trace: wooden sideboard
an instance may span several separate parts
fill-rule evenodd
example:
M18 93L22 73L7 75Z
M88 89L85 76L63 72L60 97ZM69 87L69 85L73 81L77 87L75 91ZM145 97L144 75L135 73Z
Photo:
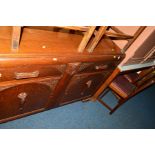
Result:
M10 50L12 27L0 27L0 123L15 119L35 113L71 103L75 101L88 99L95 93L100 86L109 76L122 60L125 55L121 53L119 48L107 37L101 40L92 54L85 51L82 53L77 53L77 48L83 36L76 34L72 34L66 33L32 29L26 28L23 29L22 36L20 43L20 47L18 52L13 52Z

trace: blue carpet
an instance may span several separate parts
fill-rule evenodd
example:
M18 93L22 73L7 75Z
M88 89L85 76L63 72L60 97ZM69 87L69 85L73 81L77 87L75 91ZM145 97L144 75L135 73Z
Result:
M131 99L127 102L117 111L113 115L109 115L107 109L97 102L86 102L84 103L80 102L76 102L72 104L61 107L40 113L29 116L13 121L8 122L6 123L0 124L0 128L22 129L25 128L29 129L42 128L53 128L59 129L57 128L66 129L70 128L73 129L97 129L102 128L100 129L110 128L114 129L115 128L123 129L130 128L139 128L137 129L146 128L155 128L155 85L154 85ZM113 103L117 101L110 91L104 99L106 101L109 103Z

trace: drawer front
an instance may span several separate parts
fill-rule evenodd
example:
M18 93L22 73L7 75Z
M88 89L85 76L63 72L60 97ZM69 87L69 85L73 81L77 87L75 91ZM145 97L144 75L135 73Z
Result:
M25 80L22 82L18 84L19 83L12 84L9 82L10 84L7 84L3 86L0 86L0 120L8 118L25 113L34 111L39 109L43 109L45 108L50 96L50 94L52 94L54 90L56 85L60 78L43 78L45 79L35 80L28 82L30 80Z
M117 61L111 61L109 62L93 62L89 63L85 62L87 63L82 63L79 69L79 73L83 73L92 72L104 71L111 70L115 68L119 62Z
M14 80L25 79L38 77L53 76L59 76L65 71L66 65L64 64L62 65L25 65L13 68L0 68L0 81L5 81Z
M72 77L72 78L69 84L65 90L64 93L60 99L59 103L62 105L72 101L84 98L93 95L96 90L97 90L101 83L103 83L106 78L108 74L107 72L103 72L101 73L92 73L78 74Z

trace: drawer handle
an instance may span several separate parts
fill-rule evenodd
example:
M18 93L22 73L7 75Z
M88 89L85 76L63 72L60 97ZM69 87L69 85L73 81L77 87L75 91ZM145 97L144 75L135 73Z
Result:
M21 99L21 103L24 103L27 96L27 93L25 92L21 92L23 93L18 94L18 98Z
M24 106L26 97L27 97L27 93L25 92L21 92L20 95L19 93L17 97L21 100L20 104L19 111L23 111Z
M107 69L108 65L99 65L94 67L96 68L94 69L98 70L103 69Z
M91 86L93 81L91 80L90 80L86 82L86 87L84 87L83 91L80 93L82 96L86 93Z
M15 72L15 78L18 79L31 78L40 76L39 75L39 71L36 71L32 72L27 72L19 73Z
M88 87L89 89L92 84L92 80L90 80L86 82L87 87Z

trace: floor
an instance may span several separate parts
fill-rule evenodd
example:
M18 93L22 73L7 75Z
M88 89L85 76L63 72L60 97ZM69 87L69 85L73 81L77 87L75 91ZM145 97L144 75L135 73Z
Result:
M5 128L12 129L24 129L22 128L31 129L39 128L48 129L55 129L53 128L60 129L116 129L121 129L132 128L136 129L147 128L155 128L155 85L154 85L131 99L112 115L108 115L108 110L99 103L97 102L88 102L84 103L80 102L76 102L72 104L61 107L40 113L22 118L17 120L8 122L6 123L0 124L0 128L5 129ZM103 99L109 103L115 103L116 101L115 97L114 97L111 92Z

